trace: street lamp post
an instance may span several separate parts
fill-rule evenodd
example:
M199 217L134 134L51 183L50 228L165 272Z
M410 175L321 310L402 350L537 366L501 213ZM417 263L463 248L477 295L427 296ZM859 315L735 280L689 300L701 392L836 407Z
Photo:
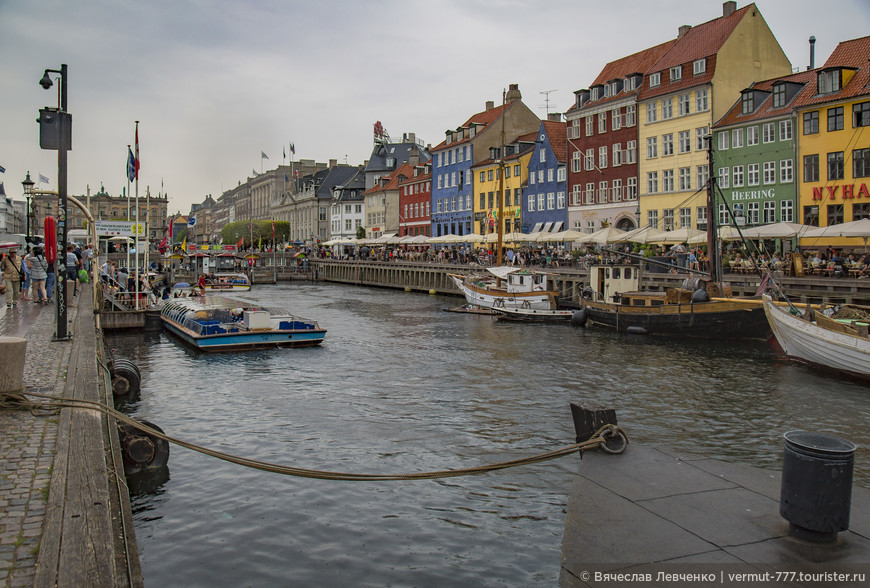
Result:
M26 202L26 240L29 242L31 235L31 205L32 191L34 184L30 177L29 171L28 170L25 180L22 181L23 190Z
M58 258L61 262L56 264L57 285L56 290L56 316L57 326L54 341L69 340L67 318L66 279L66 246L68 238L67 160L67 151L71 149L71 117L67 111L67 89L68 77L66 64L62 64L60 70L46 69L39 83L46 91L54 85L49 73L59 74L60 85L57 109L45 108L40 111L40 148L58 151L58 235Z

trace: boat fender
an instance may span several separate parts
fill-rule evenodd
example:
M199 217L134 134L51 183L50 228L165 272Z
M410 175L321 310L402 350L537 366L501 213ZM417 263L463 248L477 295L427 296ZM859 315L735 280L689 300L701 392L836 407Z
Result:
M114 396L136 395L140 390L141 376L137 367L128 360L115 358L110 369L112 384L112 391Z
M625 331L629 334L647 334L647 330L645 328L638 326L629 326Z
M577 326L584 327L588 320L588 314L585 308L575 311L572 316L571 322L573 326Z
M170 448L168 441L146 432L131 424L123 423L118 425L118 431L121 450L124 462L125 473L129 475L148 469L165 467L168 462ZM162 433L162 429L153 423L146 421L141 421L142 424Z
M691 297L691 303L698 303L709 302L710 298L705 289L699 289L694 291Z

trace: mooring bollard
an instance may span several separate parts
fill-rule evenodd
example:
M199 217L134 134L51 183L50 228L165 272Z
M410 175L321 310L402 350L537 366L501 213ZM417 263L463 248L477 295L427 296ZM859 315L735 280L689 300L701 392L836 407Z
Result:
M592 406L586 407L571 401L570 405L576 433L576 443L582 443L589 440L603 425L618 425L615 409ZM605 444L599 447L607 453L622 453L627 446L627 439L624 434L619 433L606 439Z
M791 431L784 434L785 444L781 486L780 514L790 523L789 533L796 538L814 542L834 542L838 532L847 530L849 526L855 444L831 435L801 431Z
M0 394L19 394L24 392L24 386L23 379L27 339L16 337L0 336L0 355L3 359L0 363Z

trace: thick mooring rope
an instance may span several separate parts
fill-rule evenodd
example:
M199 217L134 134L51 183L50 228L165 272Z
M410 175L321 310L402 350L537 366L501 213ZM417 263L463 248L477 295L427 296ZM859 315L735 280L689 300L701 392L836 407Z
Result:
M316 470L283 465L246 458L214 450L167 435L135 420L102 403L27 392L23 394L0 394L0 409L11 410L41 410L64 407L99 411L121 422L130 424L144 433L196 452L232 463L263 471L300 477L328 480L355 481L371 481L428 480L473 475L552 460L572 454L600 447L609 453L622 453L629 442L624 431L615 425L604 425L588 440L533 456L468 468L401 474L362 474ZM618 440L619 444L616 448L609 448L606 443L611 439ZM37 402L29 400L26 396L48 400L48 402Z

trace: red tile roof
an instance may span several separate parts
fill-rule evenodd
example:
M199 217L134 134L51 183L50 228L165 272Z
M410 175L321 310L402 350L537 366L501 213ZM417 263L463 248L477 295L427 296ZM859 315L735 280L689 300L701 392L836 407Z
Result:
M754 83L751 87L753 89L771 92L774 84L778 82L792 82L806 85L789 102L778 108L773 107L772 95L767 97L761 105L753 112L746 115L742 114L742 101L740 97L731 108L714 126L723 126L748 122L789 114L803 95L809 93L808 87L810 82L815 81L817 70L800 72Z
M818 78L815 74L808 84L807 88L797 97L794 106L799 107L846 99L861 96L870 95L870 51L870 36L840 42L826 62L822 69L837 67L846 67L859 69L852 78L840 91L821 95L818 94Z
M478 134L494 122L501 116L503 109L509 109L514 102L504 105L499 105L491 109L474 114L461 126L464 127L470 127L473 123L484 126L479 126L476 132ZM451 148L457 145L463 144L469 141L473 137L466 137L465 139L452 141L451 143L447 143L446 139L433 148L429 150L431 153L438 150L449 147Z
M408 162L404 162L402 165L387 176L382 176L381 180L386 179L387 181L384 185L376 184L362 194L370 194L382 191L393 190L398 189L399 177L403 175L407 177L413 176L413 167Z
M558 162L563 163L567 162L567 126L566 122L559 122L546 120L541 122L549 139L551 147Z

